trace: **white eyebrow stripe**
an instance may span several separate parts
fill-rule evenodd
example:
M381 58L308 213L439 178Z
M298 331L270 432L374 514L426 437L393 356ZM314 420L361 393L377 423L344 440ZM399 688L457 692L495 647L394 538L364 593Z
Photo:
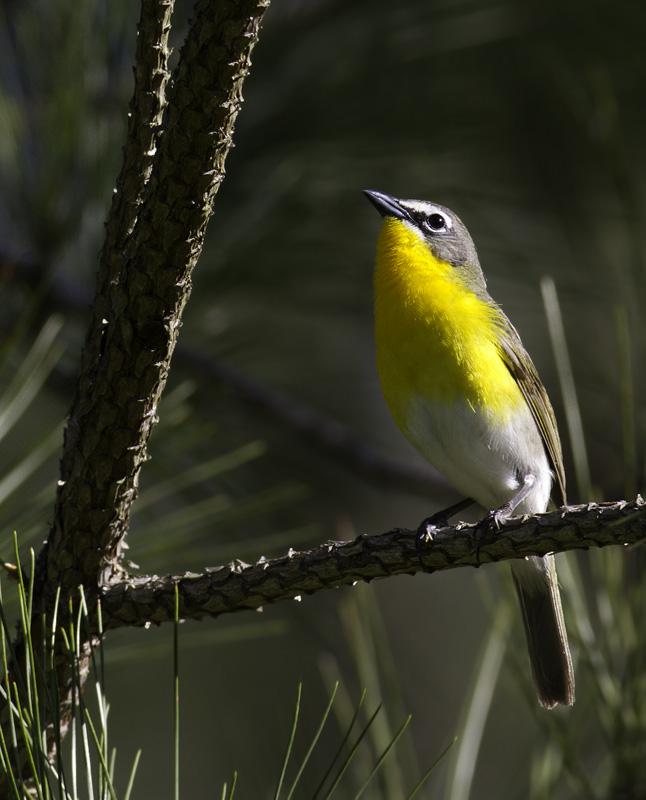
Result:
M429 216L432 214L439 214L445 219L447 228L453 227L453 220L444 208L437 206L430 202L417 200L401 200L400 202L402 206L414 212L423 214Z

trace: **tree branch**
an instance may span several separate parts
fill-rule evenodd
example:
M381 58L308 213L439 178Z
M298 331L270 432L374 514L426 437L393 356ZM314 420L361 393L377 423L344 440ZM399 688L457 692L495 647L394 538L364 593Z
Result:
M422 570L417 554L416 531L396 529L380 535L361 536L349 543L330 542L307 552L290 551L286 556L268 560L264 558L252 566L240 562L207 570L203 573L161 577L131 575L108 588L100 598L105 629L171 621L174 617L174 585L178 584L180 617L185 619L258 609L265 605L340 586L401 574L413 574ZM500 530L481 543L477 525L463 523L437 530L432 542L424 546L424 569L429 573L464 566L478 567L482 564L527 556L604 546L637 544L646 538L646 503L639 495L635 501L574 506L538 515L513 518L503 523Z
M169 52L167 44L173 0L143 0L135 69L135 86L123 166L114 196L99 266L93 313L86 337L78 383L67 423L52 530L37 561L32 632L38 642L38 627L55 604L58 590L63 598L76 597L82 583L90 601L120 571L119 558L149 437L156 420L156 410L166 381L191 281L231 143L233 127L242 102L241 88L250 68L250 59L269 0L198 0L166 103ZM62 644L58 638L53 660L62 737L70 717L75 686L74 667L61 653ZM81 688L87 674L91 653L98 640L95 634L79 644L78 668ZM24 640L16 640L7 686L24 671ZM0 721L7 741L12 741L11 708L0 697ZM21 742L17 761L26 764L30 749ZM56 737L48 721L48 745L52 754ZM0 796L6 796L7 775L0 774ZM67 603L62 602L58 622L62 624Z
M154 84L157 99L138 127L149 131L133 139L132 148L143 157L144 178L150 172L143 195L137 194L141 187L133 186L134 201L125 205L115 231L110 224L97 284L94 316L87 335L81 372L66 431L54 525L49 537L45 581L49 595L59 586L66 595L82 582L89 587L102 584L118 566L122 540L127 530L131 505L135 497L139 471L146 458L146 446L156 419L156 411L167 377L183 311L190 292L192 271L201 251L204 234L230 146L234 123L242 101L241 86L249 70L251 54L268 0L201 0L179 58L162 131L156 140L154 160L149 164L150 128L163 104L167 25L150 26L161 40L147 49L157 54L143 75L157 74ZM124 182L133 170L124 162ZM143 90L135 92L135 100L151 93ZM166 14L170 7L161 0L162 11Z

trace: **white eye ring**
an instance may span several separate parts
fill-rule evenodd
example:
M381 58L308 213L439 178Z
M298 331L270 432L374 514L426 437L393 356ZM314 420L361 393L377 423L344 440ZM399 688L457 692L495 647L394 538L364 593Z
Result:
M450 226L445 216L437 212L434 212L428 216L427 221L427 225L430 230L434 232L438 232L443 230L447 230Z

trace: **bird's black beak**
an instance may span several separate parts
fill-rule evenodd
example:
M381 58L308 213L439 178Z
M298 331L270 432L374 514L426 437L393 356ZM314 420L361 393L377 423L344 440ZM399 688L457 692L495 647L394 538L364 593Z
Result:
M397 219L409 218L409 212L401 205L399 200L389 195L382 192L371 190L364 190L364 193L379 212L382 217L393 217Z

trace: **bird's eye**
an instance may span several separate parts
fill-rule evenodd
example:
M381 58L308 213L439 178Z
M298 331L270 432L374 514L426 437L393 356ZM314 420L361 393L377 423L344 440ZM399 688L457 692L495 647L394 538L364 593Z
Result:
M428 225L432 231L438 231L442 230L446 228L446 222L444 217L441 214L435 213L428 216Z

